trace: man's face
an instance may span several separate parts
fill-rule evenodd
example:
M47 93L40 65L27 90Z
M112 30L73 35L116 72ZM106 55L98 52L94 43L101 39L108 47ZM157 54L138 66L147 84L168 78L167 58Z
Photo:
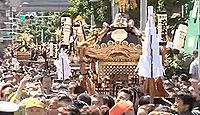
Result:
M49 115L57 115L58 113L57 108L58 110L58 100L55 96L54 98L50 99L49 106L48 104L48 109Z
M124 92L120 92L120 94L119 92L116 100L116 104L117 103L121 100L130 100L130 95Z
M39 93L38 91L38 87L35 87L37 86L33 83L29 82L27 84L26 82L26 87L27 93L31 95L32 96L34 96Z
M44 88L46 88L46 89L51 87L52 83L52 81L50 77L44 77L42 83Z
M185 105L183 102L183 100L179 98L175 98L175 101L174 106L176 107L176 111L179 113L184 113L182 112L188 111L189 107L188 109L189 105Z
M92 106L99 107L101 107L103 104L102 100L101 100L96 97L91 96L93 97L91 97L91 102Z
M46 110L42 108L38 107L30 107L32 108L27 108L26 111L26 115L46 115Z

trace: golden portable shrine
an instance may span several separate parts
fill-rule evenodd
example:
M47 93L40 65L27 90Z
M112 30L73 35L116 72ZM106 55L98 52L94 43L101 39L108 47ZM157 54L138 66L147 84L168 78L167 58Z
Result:
M118 89L125 87L133 87L143 85L146 93L149 94L151 93L154 96L167 96L167 95L162 84L162 80L159 78L155 80L153 78L147 79L149 78L139 77L137 74L137 67L140 56L142 53L142 48L141 44L143 35L134 25L134 21L128 17L127 13L118 13L115 18L113 24L109 25L104 23L103 27L104 27L101 31L87 39L83 39L84 35L83 34L84 32L79 28L78 33L76 29L75 31L77 35L76 54L73 50L69 53L69 57L72 62L77 62L80 67L80 71L82 75L87 77L88 71L92 71L93 82L95 82L95 88L97 92L104 93L111 93L115 95ZM75 24L79 22L81 26L81 20L76 20Z
M27 33L22 33L19 38L18 40L21 44L15 47L17 48L15 49L17 53L17 55L16 56L18 60L28 60L30 56L29 50L30 52L31 47L29 43L29 41L30 43L33 36Z
M38 44L33 42L33 38L34 36L28 33L21 33L19 37L18 38L17 40L16 38L16 42L17 43L13 44L12 49L14 53L15 51L15 56L18 61L19 61L21 65L28 65L32 63L39 65L45 65L46 61L49 61L47 60L48 56L47 58L47 53L46 44L37 45L35 44Z
M88 73L88 69L98 76L96 79L94 76L93 80L96 84L96 90L103 93L109 92L109 90L115 92L117 88L121 86L138 85L140 84L139 76L137 75L135 70L140 56L142 52L141 42L142 38L142 34L134 25L134 21L128 18L128 15L124 13L120 13L116 15L113 24L109 25L104 22L104 28L99 32L93 36L91 36L85 40L83 38L83 31L81 31L81 28L73 27L74 31L76 35L77 42L76 46L74 46L77 51L70 50L69 55L69 59L73 62L79 64L80 68L81 75L85 75ZM82 26L81 24L82 18L78 17L75 21L76 25L78 23Z

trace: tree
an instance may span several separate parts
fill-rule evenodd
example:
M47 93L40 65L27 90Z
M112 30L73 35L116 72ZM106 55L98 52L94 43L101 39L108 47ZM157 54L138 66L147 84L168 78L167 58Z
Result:
M39 18L35 17L35 19L31 20L27 20L23 22L21 22L22 24L20 27L20 33L28 33L34 36L33 39L34 42L36 43L36 42L40 43L41 42L42 30L43 32L44 41L48 41L53 37L55 37L53 33L55 32L57 28L61 28L61 16L65 14L66 13L55 13L49 12L44 14L46 17Z
M158 8L165 9L169 15L170 15L175 12L181 12L181 6L185 4L190 2L192 0L159 0L160 5L159 3L158 5Z
M69 8L67 12L67 14L71 16L73 18L74 18L78 15L84 16L82 17L86 19L87 24L90 24L91 16L93 13L95 17L95 21L97 26L101 26L102 24L105 20L109 20L106 15L107 15L108 8L109 6L107 1L105 0L101 0L94 2L93 2L90 0L71 0L71 3L74 5L70 7Z

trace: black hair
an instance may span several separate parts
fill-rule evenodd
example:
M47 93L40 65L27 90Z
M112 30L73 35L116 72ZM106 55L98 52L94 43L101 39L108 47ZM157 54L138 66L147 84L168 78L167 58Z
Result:
M119 89L118 95L121 91L122 92L126 93L130 95L130 99L129 99L132 103L133 99L133 93L130 89L126 89L124 88L120 90Z
M99 94L95 94L93 95L92 96L92 97L97 98L98 98L98 99L103 101L103 95Z
M193 55L198 56L198 50L194 50L193 53Z
M103 105L108 105L109 108L111 108L115 105L115 101L114 101L113 97L107 94L106 94L104 95L103 96Z
M69 111L69 115L81 115L81 113L78 108L77 108L74 106L69 106L68 111Z
M181 80L187 82L189 79L189 77L185 74L181 74L180 77Z
M182 100L184 105L189 105L189 110L191 111L195 101L195 98L188 92L180 92L176 95L175 96L175 97Z
M74 100L73 103L74 106L80 110L81 109L85 106L88 106L88 104L83 101L79 100Z
M150 104L150 96L148 95L146 95L141 97L140 96L138 104L141 106L142 105Z
M84 93L82 93L78 96L78 100L82 101L86 103L90 106L91 104L91 97L88 95Z

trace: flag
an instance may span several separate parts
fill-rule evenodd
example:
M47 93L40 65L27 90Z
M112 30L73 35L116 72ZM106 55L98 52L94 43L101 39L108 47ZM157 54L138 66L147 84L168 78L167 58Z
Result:
M188 23L188 30L186 34L186 38L184 48L184 52L189 53L187 54L192 54L193 51L197 49L198 41L198 28L200 23L199 22L198 16L199 17L197 14L198 14L198 10L197 10L199 6L198 5L198 1L196 0L194 4L193 10L190 11L190 13Z
M58 79L69 79L69 75L70 77L72 75L71 70L70 64L69 66L70 60L69 60L67 55L63 50L63 48L61 48L61 51L59 55L59 59L54 62L55 66L56 64L57 69Z
M143 42L142 43L142 55L140 56L140 60L139 60L137 68L138 68L138 74L139 76L143 76L149 78L151 78L151 59L153 59L152 63L153 63L153 78L154 78L158 77L163 76L164 69L162 65L162 58L159 54L159 44L158 39L156 33L156 28L154 23L153 10L153 6L148 6L148 18L145 29L145 38ZM151 56L151 49L153 50ZM153 55L153 58L152 57Z

